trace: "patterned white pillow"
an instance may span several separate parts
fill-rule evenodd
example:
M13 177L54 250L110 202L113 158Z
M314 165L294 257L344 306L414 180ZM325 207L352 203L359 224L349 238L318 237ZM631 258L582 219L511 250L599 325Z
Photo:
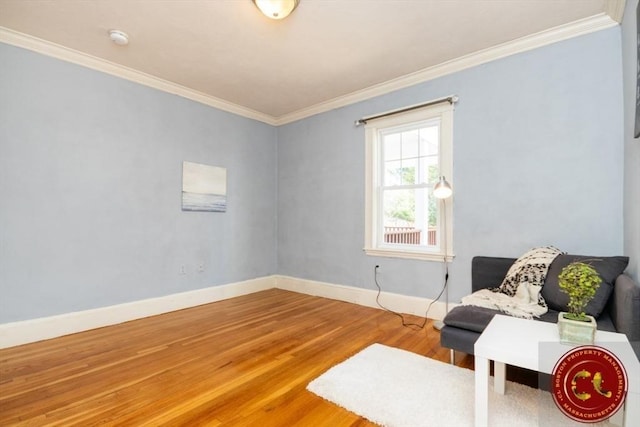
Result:
M541 247L533 248L517 259L508 271L500 286L492 290L511 296L515 296L519 286L524 283L530 286L537 286L541 289L546 278L550 265L557 256L563 253L558 249L552 246ZM540 292L538 295L538 304L546 307L546 304Z

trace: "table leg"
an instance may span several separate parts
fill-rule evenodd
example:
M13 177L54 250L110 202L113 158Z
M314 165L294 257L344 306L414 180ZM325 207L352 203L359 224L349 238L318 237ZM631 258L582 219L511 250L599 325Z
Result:
M640 394L632 392L628 392L626 397L625 404L624 411L624 426L626 427L637 426L640 419Z
M485 358L475 355L475 427L484 427L488 426L488 412L489 372L489 360Z
M501 394L505 394L506 370L505 364L500 362L494 361L494 392Z

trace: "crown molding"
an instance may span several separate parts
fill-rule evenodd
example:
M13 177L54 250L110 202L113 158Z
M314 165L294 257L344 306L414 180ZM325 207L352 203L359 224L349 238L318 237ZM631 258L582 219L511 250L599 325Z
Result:
M279 126L342 107L402 89L505 57L535 49L544 46L618 25L606 12L546 30L470 54L376 85L308 107L276 118L275 125ZM608 4L621 3L624 7L624 0L610 0Z
M27 49L38 53L99 71L137 83L162 91L180 96L214 108L271 125L275 125L274 117L206 94L125 66L47 41L0 26L0 42Z
M604 7L605 13L618 23L622 22L625 6L625 0L605 0L605 4Z
M278 117L271 116L188 88L183 86L112 62L34 37L5 28L0 26L0 41L83 66L198 102L227 112L275 126L282 125L389 93L502 58L618 25L624 12L625 0L606 0L605 7L606 12L543 31L470 54L403 76Z

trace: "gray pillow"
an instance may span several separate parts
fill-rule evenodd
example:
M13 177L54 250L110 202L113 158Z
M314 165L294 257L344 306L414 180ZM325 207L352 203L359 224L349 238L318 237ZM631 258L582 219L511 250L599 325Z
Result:
M569 299L567 294L561 291L558 282L558 277L562 269L573 261L586 261L594 267L602 279L602 282L596 293L595 297L591 300L585 309L585 313L596 318L603 312L611 294L612 294L615 280L626 268L630 258L620 256L608 257L570 255L562 254L557 257L550 266L545 283L542 290L542 295L546 302L549 308L558 311L568 311L567 306Z

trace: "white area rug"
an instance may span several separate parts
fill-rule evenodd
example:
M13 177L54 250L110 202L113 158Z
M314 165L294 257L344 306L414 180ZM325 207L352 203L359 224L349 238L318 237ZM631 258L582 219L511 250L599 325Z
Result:
M394 427L446 426L473 426L474 416L474 372L431 359L406 351L378 344L373 344L349 359L333 367L309 384L307 389L325 399L380 425ZM489 426L585 426L566 417L557 409L549 393L508 381L505 395L499 395L491 390L489 405ZM596 423L589 426L603 426L609 423Z

